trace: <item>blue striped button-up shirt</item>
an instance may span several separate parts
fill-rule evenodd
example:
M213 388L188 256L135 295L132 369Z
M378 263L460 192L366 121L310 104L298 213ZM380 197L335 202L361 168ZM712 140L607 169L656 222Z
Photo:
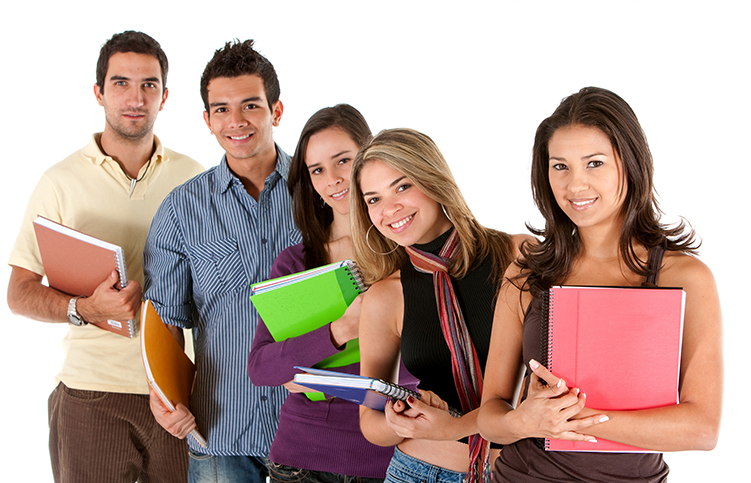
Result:
M267 179L257 201L247 193L241 181L231 173L224 157L219 165L197 176L174 190L164 201L153 219L144 250L145 298L152 301L158 313L166 323L193 330L197 374L191 400L191 411L195 416L198 429L208 440L208 448L202 448L189 436L189 444L194 451L216 455L243 455L266 456L277 427L279 410L286 396L284 387L256 387L250 382L247 372L247 360L259 317L249 298L251 284L267 279L273 262L281 250L302 240L292 218L292 205L286 182L291 158L277 146L277 168Z

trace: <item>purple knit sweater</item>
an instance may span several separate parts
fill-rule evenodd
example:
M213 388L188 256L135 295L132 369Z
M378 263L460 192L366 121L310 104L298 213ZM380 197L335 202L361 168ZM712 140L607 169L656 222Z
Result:
M312 470L362 477L383 478L393 453L393 447L379 447L368 442L361 433L359 426L359 408L356 404L336 398L313 402L301 393L291 393L281 408L278 429L270 450L269 458L274 463ZM312 332L276 343L264 323L260 319L248 361L248 372L253 384L264 386L280 385L290 381L297 372L293 366L309 367L338 352L331 341L328 324ZM270 279L304 270L302 245L298 244L286 249L279 254L271 270ZM359 375L359 363L332 370ZM400 378L401 383L415 387L417 381L411 376ZM407 372L402 366L402 374Z

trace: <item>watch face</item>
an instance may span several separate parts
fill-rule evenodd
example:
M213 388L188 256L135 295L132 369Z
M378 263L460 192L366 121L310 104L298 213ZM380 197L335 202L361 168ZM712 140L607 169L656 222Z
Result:
M82 326L83 324L83 320L79 317L73 314L68 314L68 319L71 324L77 326Z
M81 326L85 325L84 320L78 315L76 305L78 299L77 297L71 299L68 306L67 315L69 322L73 325L77 326Z

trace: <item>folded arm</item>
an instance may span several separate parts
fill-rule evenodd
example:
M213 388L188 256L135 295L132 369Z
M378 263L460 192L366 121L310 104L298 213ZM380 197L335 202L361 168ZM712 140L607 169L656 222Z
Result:
M58 323L68 323L67 312L68 304L72 296L42 284L42 276L26 269L13 265L8 286L7 298L9 307L14 314L45 322ZM117 271L114 271L98 286L90 297L80 298L77 303L77 310L86 322L101 323L110 320L127 321L137 317L140 309L141 299L141 288L137 281L131 281L122 291L116 288L119 278Z

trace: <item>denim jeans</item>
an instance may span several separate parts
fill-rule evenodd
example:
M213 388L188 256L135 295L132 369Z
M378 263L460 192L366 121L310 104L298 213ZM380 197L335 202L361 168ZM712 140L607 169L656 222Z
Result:
M270 478L271 482L292 483L382 483L384 479L374 478L368 478L344 475L327 472L308 470L285 465L281 465L271 462L269 468Z
M264 459L251 456L217 456L202 454L190 451L188 478L188 483L265 483L268 475L268 469Z
M395 448L395 451L387 471L385 483L461 483L467 474L451 470L432 465L412 457Z

